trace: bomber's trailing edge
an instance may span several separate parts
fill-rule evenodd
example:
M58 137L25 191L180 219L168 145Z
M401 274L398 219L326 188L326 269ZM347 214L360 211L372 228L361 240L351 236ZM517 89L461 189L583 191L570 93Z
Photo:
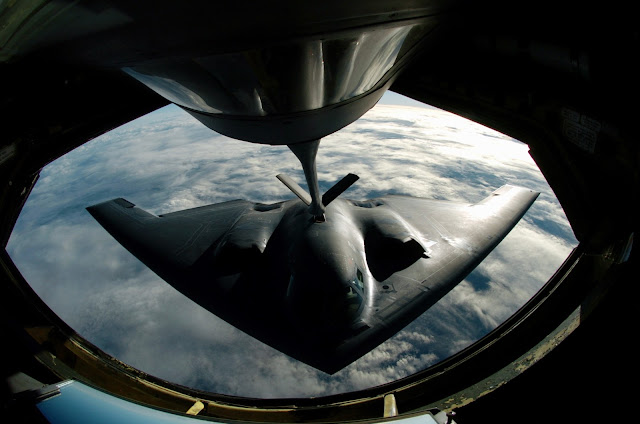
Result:
M87 209L113 237L163 279L197 303L241 330L288 355L328 373L335 373L386 340L429 308L453 288L482 261L518 222L539 194L530 190L508 185L502 187L475 205L392 195L361 201L336 198L358 178L350 174L321 196L310 196L289 178L278 176L301 198L273 204L263 204L237 200L156 216L121 198L91 206Z

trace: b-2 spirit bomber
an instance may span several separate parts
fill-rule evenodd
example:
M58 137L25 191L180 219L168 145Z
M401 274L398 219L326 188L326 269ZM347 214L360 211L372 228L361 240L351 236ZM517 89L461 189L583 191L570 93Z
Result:
M339 198L340 194L359 178L350 173L320 197L315 162L319 140L290 146L303 165L310 194L287 176L277 175L299 198L272 204L255 203L245 200L236 200L155 216L121 197L89 207L89 212L121 244L163 279L192 300L239 329L286 354L330 374L335 373L385 341L428 309L452 289L483 260L517 223L539 194L527 189L506 185L493 192L485 200L473 205L404 196L390 195L362 201Z

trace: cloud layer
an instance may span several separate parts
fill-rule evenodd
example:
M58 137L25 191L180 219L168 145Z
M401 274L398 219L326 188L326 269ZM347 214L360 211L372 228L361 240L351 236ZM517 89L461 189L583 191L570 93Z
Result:
M8 252L37 293L68 324L105 351L146 372L177 383L210 391L243 396L274 397L319 396L379 385L416 372L464 348L496 327L518 309L546 282L576 244L561 207L522 144L492 130L434 108L378 105L355 123L323 140L317 158L322 191L350 171L361 177L343 196L359 200L390 193L475 203L505 183L524 186L542 193L523 220L472 274L441 301L391 339L331 377L290 358L244 334L188 300L147 269L118 244L85 212L84 207L119 196L157 214L240 198L266 203L290 199L293 195L273 177L285 172L302 184L304 177L295 156L285 147L265 146L231 140L212 132L172 105L91 141L45 168L19 219L9 243Z

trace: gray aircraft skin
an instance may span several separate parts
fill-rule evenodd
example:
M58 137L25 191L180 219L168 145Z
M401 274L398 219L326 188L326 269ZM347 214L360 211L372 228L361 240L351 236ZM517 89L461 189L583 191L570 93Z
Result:
M236 200L155 216L120 198L86 208L96 220L123 246L169 284L201 306L246 333L284 353L329 374L335 373L382 343L423 313L457 285L483 260L520 220L540 193L506 184L475 205L392 195L361 201L336 198L358 178L351 173L320 198L317 192L315 166L296 153L306 171L311 169L307 179L312 191L310 196L287 177L278 177L301 198L272 204Z

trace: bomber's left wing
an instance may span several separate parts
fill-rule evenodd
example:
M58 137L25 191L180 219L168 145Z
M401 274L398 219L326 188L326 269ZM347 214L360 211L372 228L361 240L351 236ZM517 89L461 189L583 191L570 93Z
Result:
M450 290L477 266L503 239L520 220L538 196L537 192L524 188L508 185L504 185L477 204L466 204L400 196L386 196L381 198L386 207L396 212L414 233L414 237L427 247L425 254L410 266L396 272L381 282L383 287L388 286L389 290L382 288L375 302L376 319L388 323L391 317L399 313L411 315L419 314L432 303L430 299L438 299ZM418 310L412 313L413 308Z
M384 196L364 202L353 202L356 214L365 227L365 252L374 283L370 291L371 297L368 308L362 316L366 327L332 351L331 358L323 365L334 372L354 361L392 336L427 310L463 280L501 241L519 221L540 194L526 188L504 185L477 204L467 204L402 196Z

